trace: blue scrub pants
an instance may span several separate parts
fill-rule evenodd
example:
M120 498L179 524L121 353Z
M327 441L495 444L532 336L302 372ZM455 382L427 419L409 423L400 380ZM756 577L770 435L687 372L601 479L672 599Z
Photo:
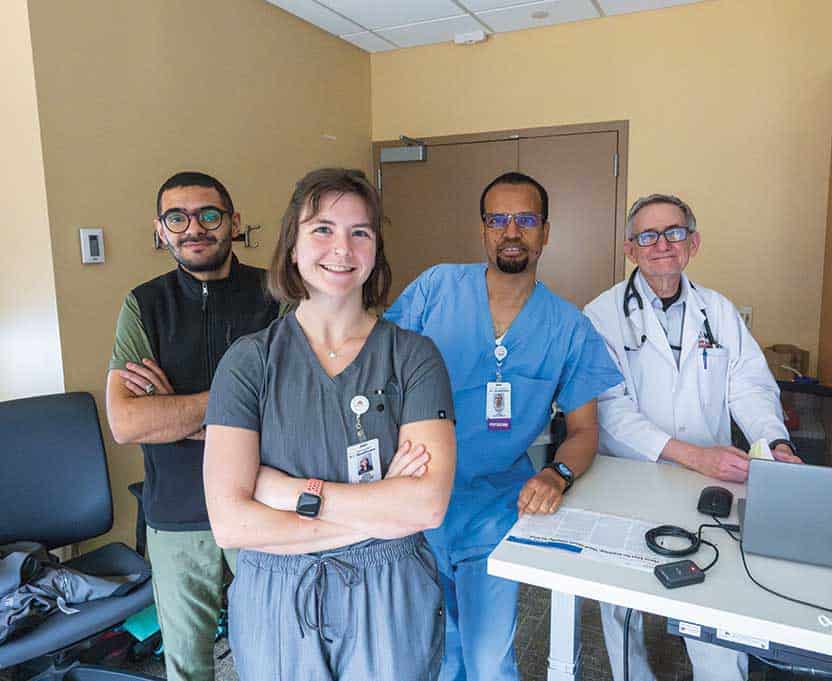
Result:
M372 542L316 554L280 555L243 550L238 558L237 571L229 596L229 637L240 681L437 681L441 661L444 625L442 599L434 558L422 533L394 540Z
M514 639L517 622L518 583L487 575L487 558L493 547L461 560L451 561L449 548L432 544L444 593L446 610L445 629L445 651L439 681L520 681L514 649Z

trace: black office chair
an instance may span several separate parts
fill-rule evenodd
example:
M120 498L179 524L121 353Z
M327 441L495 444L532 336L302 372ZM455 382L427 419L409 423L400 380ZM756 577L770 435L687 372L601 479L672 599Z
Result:
M92 539L109 531L113 525L112 502L106 458L95 402L89 393L69 393L0 402L0 545L22 540L38 541L51 549ZM74 606L81 612L69 616L58 611L33 630L0 645L0 672L29 661L26 674L51 666L61 667L72 662L81 642L116 625L153 602L152 586L149 580L126 595L96 600ZM102 576L131 574L149 570L147 562L127 545L111 543L66 562L68 566L85 573Z

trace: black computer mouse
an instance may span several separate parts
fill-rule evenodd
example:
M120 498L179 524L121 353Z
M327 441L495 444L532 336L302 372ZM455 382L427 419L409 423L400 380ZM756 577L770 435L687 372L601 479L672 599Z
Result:
M731 510L733 499L732 493L728 490L719 486L710 486L703 489L700 496L697 507L699 512L711 516L722 517L728 517Z

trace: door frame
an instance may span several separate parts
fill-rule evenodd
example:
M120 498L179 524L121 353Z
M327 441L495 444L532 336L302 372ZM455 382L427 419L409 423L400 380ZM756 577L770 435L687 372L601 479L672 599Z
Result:
M620 255L614 259L614 280L618 282L624 279L626 259L622 249L626 227L629 120L618 120L605 122L511 129L486 132L428 137L419 139L427 148L446 145L515 140L603 132L613 132L617 134L618 172L616 187L615 207L614 250ZM374 181L383 198L383 178L380 160L381 148L402 146L402 140L382 140L372 142L372 165Z

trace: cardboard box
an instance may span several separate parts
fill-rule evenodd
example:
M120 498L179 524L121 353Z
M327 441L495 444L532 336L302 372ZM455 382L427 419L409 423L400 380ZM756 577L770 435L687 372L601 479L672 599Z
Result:
M777 380L788 381L792 380L796 375L792 372L782 367L785 365L793 368L805 375L809 367L809 352L792 344L776 344L764 348L764 354L770 369Z

